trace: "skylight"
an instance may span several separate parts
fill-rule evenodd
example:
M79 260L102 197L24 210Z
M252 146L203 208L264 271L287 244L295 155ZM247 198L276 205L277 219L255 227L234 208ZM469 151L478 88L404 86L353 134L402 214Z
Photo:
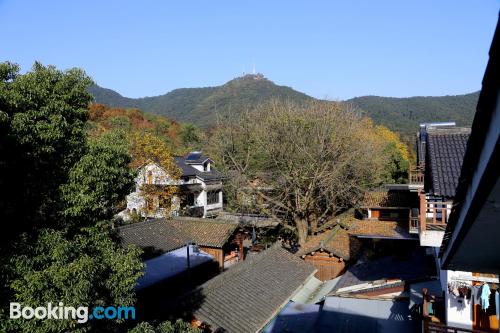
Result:
M188 154L186 158L186 161L195 161L200 159L202 155L202 152L198 151L193 151Z

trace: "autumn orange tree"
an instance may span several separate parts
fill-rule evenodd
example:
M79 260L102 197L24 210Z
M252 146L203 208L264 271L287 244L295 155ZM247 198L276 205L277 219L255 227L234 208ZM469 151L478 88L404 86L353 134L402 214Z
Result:
M407 145L402 142L398 134L381 125L376 125L374 131L375 139L379 139L384 148L383 155L387 158L386 166L385 182L402 183L407 182L409 163L409 150Z
M166 173L156 176L160 182L165 181L171 181L175 183L179 179L181 172L175 163L169 148L165 141L151 133L147 132L134 132L130 137L130 151L132 158L131 167L137 169L150 163L154 163L161 167ZM150 184L144 183L140 189L147 202L159 203L163 202L166 203L171 201L177 190L177 186L169 186ZM172 205L166 205L164 212L167 216L171 211ZM149 212L153 211L155 205L145 205L145 210Z

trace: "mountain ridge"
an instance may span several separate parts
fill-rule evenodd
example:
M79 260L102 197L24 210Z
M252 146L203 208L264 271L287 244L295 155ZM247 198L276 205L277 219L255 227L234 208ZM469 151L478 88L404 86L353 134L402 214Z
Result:
M162 95L137 98L126 97L111 89L95 86L88 88L94 97L96 102L108 105L112 107L137 108L147 112L163 115L180 122L188 122L206 128L212 126L216 121L216 115L236 115L272 98L286 99L297 103L301 103L318 99L283 85L278 85L266 78L261 74L250 74L230 80L221 86L195 88L181 88L175 89ZM404 137L408 137L414 133L421 122L454 121L461 126L470 126L475 112L479 92L460 95L397 97L387 97L372 95L356 97L343 101L353 105L364 115L371 117L376 123L384 125L398 132Z

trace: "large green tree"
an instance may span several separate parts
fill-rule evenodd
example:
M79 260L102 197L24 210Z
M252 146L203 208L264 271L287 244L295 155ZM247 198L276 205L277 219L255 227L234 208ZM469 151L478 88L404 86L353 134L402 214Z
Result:
M8 319L9 302L19 302L32 307L61 302L68 306L121 305L132 305L134 301L134 287L142 269L138 248L122 249L111 240L109 220L134 181L128 166L130 160L126 143L119 134L113 133L88 142L86 138L85 125L88 115L87 107L91 99L86 89L92 82L82 70L72 69L64 72L36 63L30 72L20 75L18 66L10 63L1 63L0 71L0 212L4 230L0 244L0 331L21 332L114 331L121 323L101 320L78 325L75 320L61 320L29 321Z
M1 114L0 149L0 210L3 216L2 220L9 222L11 233L1 233L9 239L17 233L43 226L49 226L58 222L57 215L60 208L60 186L68 180L69 171L85 152L86 146L85 124L88 114L87 107L92 98L85 89L92 82L82 70L74 69L62 72L51 66L45 67L36 62L31 72L19 76L19 66L9 63L1 63L0 68L0 110Z

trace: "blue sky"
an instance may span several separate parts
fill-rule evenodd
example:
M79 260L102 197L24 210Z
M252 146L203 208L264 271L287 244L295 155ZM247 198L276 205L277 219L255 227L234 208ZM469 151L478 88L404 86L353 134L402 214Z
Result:
M318 98L343 99L363 95L402 96L460 94L479 90L500 6L500 0L433 0L411 1L400 0L310 1L153 1L93 1L42 1L0 0L0 61L8 60L20 64L24 71L29 69L35 60L61 68L82 67L99 85L113 89L128 97L154 96L176 88L218 85L251 70L255 61L257 71L279 84L287 85Z

